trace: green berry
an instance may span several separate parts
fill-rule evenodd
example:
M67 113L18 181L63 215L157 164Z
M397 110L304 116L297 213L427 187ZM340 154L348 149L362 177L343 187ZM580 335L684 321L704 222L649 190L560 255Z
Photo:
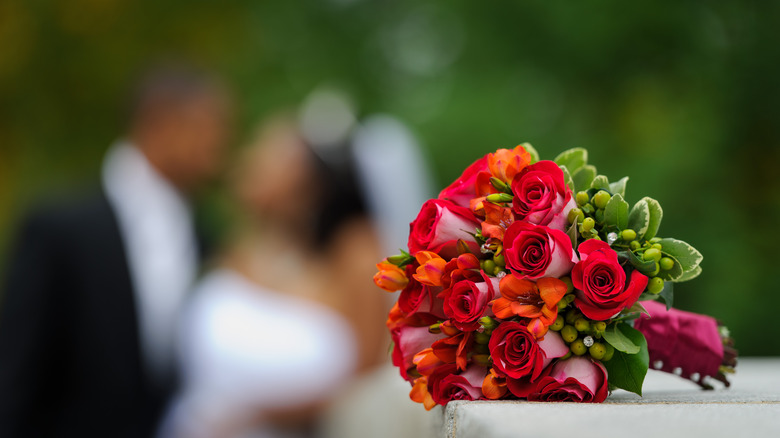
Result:
M492 274L497 266L493 260L487 259L488 260L484 260L481 262L482 268L486 273Z
M635 251L639 249L641 245L639 242L634 240L630 242L629 246L632 251Z
M578 356L582 356L583 355L587 352L587 348L584 344L582 340L578 339L576 340L570 344L570 349L572 353Z
M621 232L621 238L625 241L633 241L636 239L637 235L635 231L631 229L626 229Z
M605 361L609 361L613 356L615 352L615 349L609 344L605 344L605 348L606 350L604 355L602 359L600 360Z
M563 299L559 301L557 305L558 310L561 311L565 309L568 305L569 304L565 299L564 301Z
M574 291L574 287L571 278L567 276L563 277L559 279L566 284L567 288L565 294L569 294Z
M592 204L589 203L582 206L582 211L587 215L593 214L594 213L596 209L594 208Z
M662 245L658 243L655 243L651 245L651 248L658 249L659 251L663 249Z
M474 337L475 342L478 344L488 344L490 339L490 337L488 334L480 332L475 332Z
M593 203L596 207L600 209L604 209L611 198L611 196L607 191L601 190L595 194L593 198Z
M643 257L644 261L653 261L658 262L661 258L662 256L661 251L655 248L650 248L645 251Z
M501 267L505 267L506 265L505 261L505 257L502 253L501 255L498 255L494 256L493 260L496 265Z
M584 318L580 318L575 321L574 325L575 329L579 332L584 332L590 330L590 324L588 320Z
M663 290L664 286L664 282L661 278L657 277L653 277L648 281L647 291L652 294L659 294Z
M606 353L606 348L603 343L596 342L588 349L590 356L594 359L599 360L603 359Z
M570 343L577 339L578 335L577 330L573 326L569 325L564 325L560 332L562 338L565 342Z
M576 201L579 206L583 206L588 203L590 199L586 191L581 191L576 194Z
M584 219L584 215L583 211L579 208L574 208L569 211L567 218L568 222L572 224L576 222L580 222Z
M668 257L662 257L659 262L660 266L661 269L666 271L671 270L674 266L674 260Z
M565 316L565 320L567 324L573 324L575 320L579 318L581 316L577 310L573 308L568 311L567 312Z
M595 332L604 332L606 329L606 322L602 321L598 321L593 324Z
M591 230L595 227L595 220L592 218L588 217L583 220L582 225L582 231L587 232Z
M483 316L479 321L482 326L487 329L492 329L498 326L497 321L492 318L488 316Z
M558 315L555 321L549 328L554 331L559 331L563 328L565 324L565 320L563 316L559 315Z
M572 355L571 351L569 349L565 355L560 358L560 360L565 360L571 357Z

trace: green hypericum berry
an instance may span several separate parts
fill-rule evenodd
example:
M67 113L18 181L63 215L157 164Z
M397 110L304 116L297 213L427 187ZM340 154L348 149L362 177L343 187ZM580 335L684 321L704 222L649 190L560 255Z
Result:
M658 294L663 290L664 286L664 282L661 278L657 277L653 277L648 281L647 291L653 294Z
M574 289L574 287L571 278L567 276L563 277L559 279L566 284L567 288L565 294L570 294Z
M587 348L584 344L582 340L578 339L576 340L570 344L570 349L572 353L578 356L582 356L583 355L587 352Z
M574 208L569 211L569 212L567 216L567 219L570 224L572 224L576 222L581 222L584 218L584 214L580 208Z
M586 191L581 191L576 194L576 201L579 206L583 206L589 202L589 197Z
M580 315L576 309L573 308L568 311L567 312L565 316L565 320L567 324L573 324L576 319L581 316Z
M495 256L494 256L493 260L496 265L501 267L505 267L505 258L503 254Z
M613 357L615 350L610 344L605 344L605 347L606 351L602 359L600 360L604 361L608 361Z
M587 232L591 230L595 227L595 220L592 218L588 217L583 220L582 225L582 231Z
M559 315L558 315L555 321L549 328L554 331L559 331L563 328L565 324L565 320L563 316Z
M668 257L662 257L659 262L660 266L661 269L666 271L671 270L674 266L674 260Z
M655 248L650 248L645 251L643 257L644 261L653 261L657 262L661 259L662 255L661 251Z
M569 325L564 325L560 332L562 338L565 342L570 343L574 341L578 336L578 332L573 326Z
M659 251L663 249L662 245L658 243L655 243L651 245L651 248L658 249Z
M564 296L564 298L567 302L568 303L572 303L576 298L574 294L568 293ZM573 290L573 285L572 288Z
M595 332L604 332L606 328L606 322L602 321L598 321L593 324Z
M594 359L599 360L603 359L606 353L606 348L603 343L596 342L588 349L590 356Z
M632 251L634 251L640 248L641 244L637 241L636 242L635 240L630 242L629 246Z
M625 241L634 241L635 238L636 240L637 235L635 231L631 229L626 229L621 232L621 238Z
M497 325L496 321L492 318L488 316L483 316L479 321L482 326L488 329L492 329L496 327L497 327Z
M484 333L480 332L475 332L474 337L476 343L479 344L488 344L490 340L490 336Z
M594 213L595 211L595 209L592 204L589 203L582 206L582 210L585 214L589 215Z
M563 299L559 301L557 305L558 311L562 311L567 307L569 303L565 300L563 300Z
M611 198L611 196L607 191L601 190L595 194L593 198L593 203L596 207L600 209L604 209Z
M575 321L574 326L577 331L582 332L590 330L590 325L589 321L583 318L580 318Z
M487 273L491 274L493 273L496 267L496 265L493 260L487 259L488 260L484 260L481 262L482 268Z
M569 349L565 355L560 358L560 360L565 360L571 357L572 355L571 351Z

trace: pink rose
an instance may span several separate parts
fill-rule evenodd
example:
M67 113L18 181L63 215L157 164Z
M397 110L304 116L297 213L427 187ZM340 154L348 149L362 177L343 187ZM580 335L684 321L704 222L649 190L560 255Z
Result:
M392 360L393 364L399 368L402 377L410 382L413 378L408 375L408 370L414 366L413 359L416 354L426 349L431 347L434 342L447 337L444 333L434 334L430 333L427 326L422 327L402 326L392 330L391 334L394 345Z
M409 251L413 254L425 250L435 252L445 259L457 256L456 244L459 239L473 244L475 250L478 250L472 234L480 224L472 212L467 208L459 206L450 201L431 199L424 203L416 219L410 225L410 234L408 242Z
M553 359L564 356L569 350L558 333L549 331L542 340L537 340L524 324L514 321L505 321L494 330L489 341L489 347L494 367L500 374L507 376L507 383L510 390L518 397L525 397L533 387L532 383L536 381Z
M440 366L429 378L429 382L433 399L437 404L445 405L452 400L477 400L482 398L482 383L487 373L486 367L472 365L460 374L456 374L457 370L456 364Z
M564 231L568 224L567 217L570 210L576 206L569 188L565 183L562 170L553 161L540 161L525 168L513 178L511 187L514 194L513 205L516 220L523 221L538 225L543 225L553 229Z
M441 191L438 198L444 200L448 200L461 207L468 207L471 199L477 197L476 190L476 183L479 173L488 171L487 155L471 164L468 168L465 169L461 176L457 179L448 187Z
M511 224L505 234L504 243L506 262L510 270L523 278L536 279L543 277L551 277L558 278L568 274L577 261L577 254L573 251L570 238L562 231L518 221Z
M499 279L494 277L489 277L482 273L483 282L476 282L467 280L463 280L456 282L445 298L444 303L444 313L460 331L472 331L477 329L480 325L479 320L490 309L489 302L493 300L499 293Z
M607 372L601 363L584 357L574 356L568 359L559 361L552 366L548 373L539 380L534 391L527 395L528 401L555 401L559 402L566 401L574 402L595 403L603 402L606 398L608 393Z
M574 303L582 312L585 316L593 320L605 320L609 319L624 309L634 304L647 285L648 277L633 269L631 274L630 281L626 284L626 274L619 262L617 254L606 242L590 239L579 245L578 249L581 259L574 267L572 271L572 282L577 291Z

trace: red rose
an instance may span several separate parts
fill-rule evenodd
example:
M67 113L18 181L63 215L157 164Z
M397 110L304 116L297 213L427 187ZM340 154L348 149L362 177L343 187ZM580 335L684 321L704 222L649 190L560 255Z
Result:
M475 188L478 174L481 172L488 172L487 155L471 164L468 168L465 169L461 176L450 185L441 191L438 198L444 200L448 200L461 207L469 207L470 200L477 196Z
M403 378L410 381L414 379L406 373L414 366L413 359L416 354L430 347L434 342L447 336L443 333L435 334L430 333L427 326L422 327L402 326L392 330L391 334L394 345L392 360L393 364L398 367Z
M475 242L472 234L479 225L479 222L470 210L445 200L431 199L424 203L416 219L410 225L410 234L408 242L409 251L413 254L425 250L434 252L447 259L457 255L456 244L459 239L469 242ZM474 250L478 250L475 243L473 243Z
M602 402L606 399L608 390L607 371L600 363L584 357L575 356L568 359L559 361L539 380L534 391L528 395L528 401L562 401L592 403Z
M486 368L481 366L472 365L460 374L456 374L458 368L454 365L446 365L438 368L429 378L429 382L433 399L438 404L445 405L452 400L477 400L482 398L482 383L487 373Z
M400 309L405 313L407 317L419 313L425 313L433 315L440 319L445 319L442 310L442 299L437 297L437 292L442 288L436 288L422 284L412 278L409 283L399 295L398 302Z
M567 216L570 210L576 206L569 188L565 183L563 173L557 164L551 161L540 161L525 168L513 178L511 187L514 194L513 205L516 220L523 221L538 225L543 225L553 229L564 231L567 225Z
M511 224L505 233L504 242L506 262L510 270L523 278L535 279L543 277L551 277L558 278L568 274L578 259L573 249L570 238L562 231L518 221Z
M458 329L465 331L474 331L480 326L479 319L490 309L489 302L498 295L499 285L499 278L489 277L482 273L484 282L477 282L466 280L458 281L447 294L444 301L444 313Z
M630 281L626 285L626 274L619 262L617 254L606 242L590 239L579 245L578 249L581 259L572 270L572 283L577 290L575 304L585 316L593 320L607 320L634 303L645 289L648 282L648 277L635 270L631 274Z
M521 379L527 382L535 381L542 373L545 368L554 358L561 357L568 352L568 348L556 332L548 332L543 339L537 341L532 333L528 331L526 325L515 321L507 321L502 323L493 331L488 345L495 369L510 379Z

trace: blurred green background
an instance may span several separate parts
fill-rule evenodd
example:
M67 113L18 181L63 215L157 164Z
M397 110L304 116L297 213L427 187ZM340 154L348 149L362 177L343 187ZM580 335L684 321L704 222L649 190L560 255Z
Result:
M276 1L0 0L0 243L3 255L15 222L32 201L60 187L96 181L104 149L122 132L121 103L127 84L142 65L160 55L177 53L213 67L230 79L240 99L239 146L263 115L282 106L293 106L319 85L339 86L351 94L362 113L391 112L409 124L425 147L438 185L446 185L471 161L488 151L529 141L549 160L567 147L588 147L592 163L613 180L629 174L628 201L650 196L659 200L666 211L661 234L689 241L705 255L702 277L676 288L676 306L714 315L731 327L743 355L780 355L780 331L775 323L780 301L776 267L780 208L780 55L780 2L659 0L642 6L615 1L564 2L513 2L362 0Z

